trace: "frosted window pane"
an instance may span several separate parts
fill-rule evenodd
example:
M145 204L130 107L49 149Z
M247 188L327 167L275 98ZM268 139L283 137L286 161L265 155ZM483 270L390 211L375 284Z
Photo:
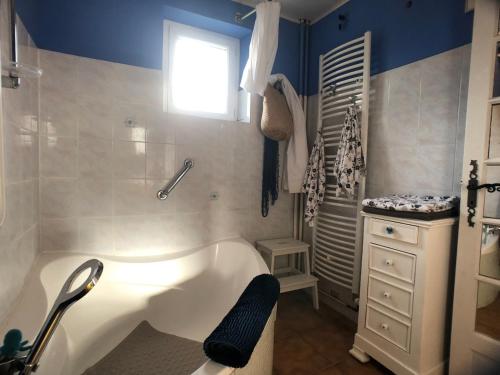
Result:
M222 46L186 37L179 37L175 42L172 71L172 97L174 106L182 111L203 112L223 114L228 113L228 100L229 52L227 47Z

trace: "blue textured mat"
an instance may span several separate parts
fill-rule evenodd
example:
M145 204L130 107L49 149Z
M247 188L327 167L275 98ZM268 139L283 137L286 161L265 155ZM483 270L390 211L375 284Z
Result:
M251 281L234 306L224 318L218 326L204 342L204 349L207 356L213 360L219 363L230 367L239 368L246 366L251 356L256 345L259 340L280 293L280 286L278 280L271 275L267 274L263 274L256 277Z

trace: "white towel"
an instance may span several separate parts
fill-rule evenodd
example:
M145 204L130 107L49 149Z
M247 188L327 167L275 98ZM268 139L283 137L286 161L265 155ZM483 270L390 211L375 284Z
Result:
M271 75L270 82L273 86L278 80L281 81L282 89L289 108L292 114L293 124L293 132L287 147L286 160L286 168L284 172L284 189L289 191L289 193L301 193L308 161L308 155L306 129L306 123L305 114L300 100L294 88L287 78L282 74Z
M275 59L278 47L279 28L280 12L281 6L279 2L271 2L266 1L259 3L256 7L257 16L249 49L249 57L243 73L240 85L247 92L263 96L271 74Z
M306 208L304 214L305 221L312 227L314 226L314 220L319 212L319 208L323 202L324 198L326 178L325 165L324 142L321 130L317 132L317 136L312 150L307 168L303 186L303 192L306 193Z
M355 188L359 183L360 176L364 174L365 170L365 164L362 147L360 125L358 118L357 108L356 104L352 104L347 110L338 150L334 166L333 174L337 179L336 195L337 197L344 191L350 197L355 196Z

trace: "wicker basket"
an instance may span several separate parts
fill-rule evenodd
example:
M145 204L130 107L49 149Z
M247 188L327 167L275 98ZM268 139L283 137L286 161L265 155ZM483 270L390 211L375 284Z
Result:
M264 94L262 119L261 120L261 130L265 136L273 140L278 141L288 140L292 134L293 128L293 120L285 98L279 91L269 84L268 85Z

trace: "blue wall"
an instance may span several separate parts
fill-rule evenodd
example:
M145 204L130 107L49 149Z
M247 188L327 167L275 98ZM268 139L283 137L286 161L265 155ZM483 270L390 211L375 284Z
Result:
M245 21L244 25L236 25L233 18L236 12L245 13L252 9L229 0L38 0L18 0L17 9L27 28L39 48L81 56L155 69L162 69L163 20L168 19L239 38L241 42L241 71L248 56L248 48L255 17ZM279 48L274 71L286 74L297 88L299 77L299 25L282 19L280 26Z
M254 18L248 19L242 26L234 24L234 13L246 13L250 8L229 0L17 0L18 11L39 48L161 70L162 54L163 20L169 19L233 36L241 40L241 71L246 61ZM318 61L319 55L349 40L362 35L367 30L372 30L372 69L375 74L434 55L471 42L472 35L472 13L464 14L464 0L413 0L413 8L406 8L403 0L352 0L312 26L310 35L309 76L309 86L307 92L312 95L318 92ZM300 25L282 19L280 23L280 36L278 53L273 72L285 73L298 88L299 75ZM345 14L349 20L344 30L338 31L338 14Z
M320 55L335 47L361 35L369 29L372 33L372 74L379 73L470 43L472 38L472 13L464 14L465 0L414 0L412 8L406 8L404 0L352 0L312 26L311 33L309 63L310 69L308 95L315 95L318 91L318 63ZM338 31L338 14L343 14L347 16L347 23L344 30Z

